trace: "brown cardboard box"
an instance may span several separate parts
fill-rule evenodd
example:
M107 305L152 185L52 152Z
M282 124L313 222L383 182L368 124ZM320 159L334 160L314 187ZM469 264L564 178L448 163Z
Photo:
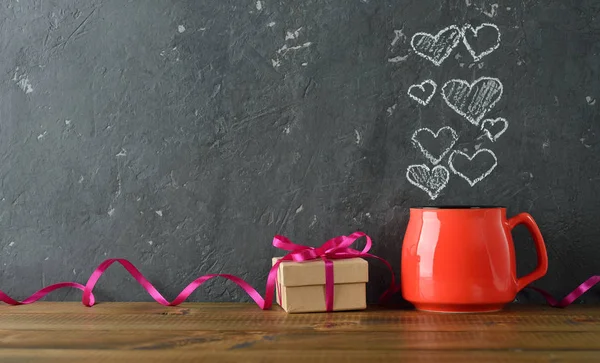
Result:
M326 312L325 287L325 264L322 259L304 262L297 262L285 261L280 264L278 271L277 301L286 312L291 313L314 312ZM332 260L334 268L334 302L333 311L354 310L361 310L366 308L366 284L368 280L368 262L360 257L348 259ZM273 258L272 262L273 266L279 258Z

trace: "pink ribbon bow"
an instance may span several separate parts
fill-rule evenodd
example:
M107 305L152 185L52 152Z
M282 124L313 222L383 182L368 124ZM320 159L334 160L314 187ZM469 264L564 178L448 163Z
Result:
M96 303L92 290L99 279L110 266L115 263L121 264L148 293L155 301L164 306L176 306L183 302L200 286L205 282L216 277L222 277L232 281L243 289L255 302L263 310L268 309L272 306L272 302L277 275L277 269L282 261L292 261L301 262L322 258L325 262L326 284L326 306L328 311L332 311L334 298L333 264L332 260L337 259L361 257L374 258L383 262L390 272L391 280L389 289L380 297L384 301L388 296L396 291L395 281L393 271L389 263L381 258L367 253L373 245L370 237L361 232L356 232L348 236L342 236L336 237L326 242L321 246L316 248L295 244L285 237L281 236L274 236L273 246L290 252L274 264L268 274L264 298L250 285L242 279L236 276L228 274L208 274L198 278L185 287L173 301L169 302L143 275L132 263L125 259L108 259L102 262L92 273L85 286L75 282L65 282L56 284L43 288L21 302L13 299L0 290L0 301L12 305L30 304L40 299L55 290L67 287L76 288L83 291L82 298L82 303L90 308ZM348 247L361 237L366 237L367 243L361 252Z

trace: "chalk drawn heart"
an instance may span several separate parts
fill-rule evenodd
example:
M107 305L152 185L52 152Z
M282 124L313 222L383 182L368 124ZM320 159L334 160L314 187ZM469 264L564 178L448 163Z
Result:
M494 170L497 165L497 159L495 154L491 150L487 149L480 149L471 156L470 156L460 151L454 151L450 156L448 160L449 165L452 172L456 174L468 182L470 185L472 187L490 174ZM478 159L485 158L485 156L492 157L494 161L492 165L480 175L473 179L469 177L463 172L457 171L455 167L456 157L463 157L467 159L471 164L479 155Z
M438 164L452 148L458 139L458 136L455 130L448 126L446 126L441 128L435 133L431 130L427 128L422 128L415 131L411 139L415 146L417 146L426 158L434 165Z
M427 193L432 200L436 199L441 191L446 187L449 179L449 172L443 165L439 165L430 170L430 168L425 165L410 165L407 170L406 177L409 182Z
M444 28L435 35L427 34L429 33L419 32L413 35L411 39L411 46L416 53L422 57L432 62L437 66L440 66L458 44L462 37L462 31L456 25L451 25L451 26Z
M442 89L442 96L448 106L460 115L466 118L468 121L477 126L486 113L490 111L501 98L503 91L503 86L499 79L487 77L481 77L472 83L462 80L451 80L445 83Z
M495 25L490 23L484 23L479 26L475 28L468 24L463 27L463 42L468 51L476 62L480 60L487 55L491 53L499 47L501 40L501 36L499 28ZM482 30L487 31L491 30L497 34L496 38L493 42L493 44L490 44L488 48L480 52L476 52L473 48L471 42L475 41L478 37L479 31ZM470 42L468 37L474 38Z
M434 81L430 80L425 80L424 82L410 86L408 90L408 95L422 105L425 106L430 102L437 90L437 85Z
M508 126L508 121L501 117L494 119L487 119L483 120L481 124L481 128L489 139L494 142L507 130Z

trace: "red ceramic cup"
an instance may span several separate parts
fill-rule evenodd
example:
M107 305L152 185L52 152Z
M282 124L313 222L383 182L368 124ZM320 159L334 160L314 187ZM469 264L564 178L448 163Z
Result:
M533 218L528 213L521 213L507 220L505 207L468 206L466 207L426 207L410 209L410 218L402 246L401 269L402 291L404 299L410 302L419 310L442 312L484 312L501 310L504 305L513 301L519 291L529 284L545 275L548 267L547 253L541 233ZM523 223L532 235L536 246L538 264L535 270L528 275L518 278L516 274L516 265L514 248L511 232L514 227Z

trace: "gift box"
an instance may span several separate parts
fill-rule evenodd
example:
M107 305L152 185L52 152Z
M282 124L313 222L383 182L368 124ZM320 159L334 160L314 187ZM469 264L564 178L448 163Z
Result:
M277 273L277 302L287 313L326 312L325 267L325 262L321 259L302 262L285 261L280 263ZM366 309L366 284L368 280L368 262L362 258L332 259L334 275L334 292L333 311L356 310ZM272 263L275 264L279 258L273 258Z

